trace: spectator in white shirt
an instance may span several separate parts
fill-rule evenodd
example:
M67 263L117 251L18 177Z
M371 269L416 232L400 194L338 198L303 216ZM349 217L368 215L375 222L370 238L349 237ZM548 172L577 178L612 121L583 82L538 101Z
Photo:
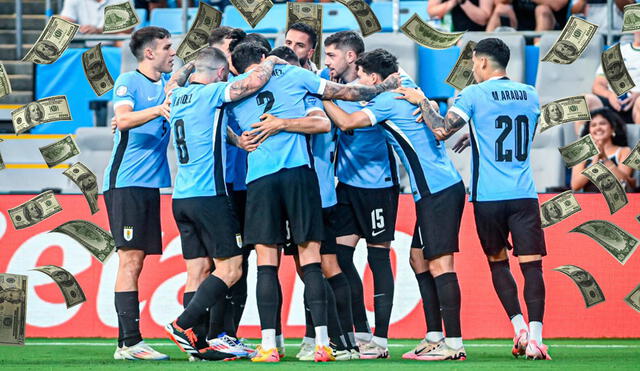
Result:
M103 32L104 20L104 8L108 5L112 5L124 2L123 0L65 0L60 16L62 18L80 25L79 32L85 34L100 34Z

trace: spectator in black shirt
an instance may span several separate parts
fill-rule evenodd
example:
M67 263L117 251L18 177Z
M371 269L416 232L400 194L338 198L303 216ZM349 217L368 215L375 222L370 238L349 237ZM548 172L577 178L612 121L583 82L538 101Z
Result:
M428 13L431 18L442 19L447 13L451 12L453 27L452 31L484 31L493 9L493 0L429 0L427 8Z
M533 30L537 31L554 30L561 30L566 24L569 13L569 0L496 0L496 5L487 25L487 31L492 31L501 26L509 26L519 30ZM509 19L509 25L502 24L501 18L505 17Z

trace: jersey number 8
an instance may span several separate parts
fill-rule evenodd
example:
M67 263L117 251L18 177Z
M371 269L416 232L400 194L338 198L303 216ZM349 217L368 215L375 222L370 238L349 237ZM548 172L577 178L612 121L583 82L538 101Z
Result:
M189 162L189 156L186 141L184 123L183 119L178 119L174 125L174 132L178 159L181 164L185 164Z

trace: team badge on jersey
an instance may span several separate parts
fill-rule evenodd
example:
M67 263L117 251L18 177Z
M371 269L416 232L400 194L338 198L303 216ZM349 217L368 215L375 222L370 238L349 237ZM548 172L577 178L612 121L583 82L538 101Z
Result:
M131 241L133 238L133 226L125 226L123 229L123 236L126 241Z
M126 95L127 93L127 86L123 85L122 85L117 88L116 93L117 96L122 97Z

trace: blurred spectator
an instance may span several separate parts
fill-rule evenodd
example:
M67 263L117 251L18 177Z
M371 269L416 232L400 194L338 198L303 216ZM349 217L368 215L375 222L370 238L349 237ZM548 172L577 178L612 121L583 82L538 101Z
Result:
M566 24L569 13L569 0L496 0L496 5L487 25L487 31L490 32L501 26L509 26L518 30L533 30L537 31L552 30L561 30Z
M598 31L602 33L606 33L608 28L607 0L573 0L571 7L571 14L577 15L581 15L588 21L599 25ZM613 24L612 29L619 30L622 28L623 12L624 5L635 3L635 0L615 0L614 2L616 6L613 7Z
M150 14L151 11L156 8L163 8L167 7L167 1L165 0L135 0L133 1L135 9L147 9L147 18L149 18Z
M103 32L104 20L104 8L109 5L112 5L123 2L120 0L65 0L60 16L62 18L80 25L79 32L85 34L100 34Z
M599 154L572 168L571 187L575 191L582 190L586 192L598 192L598 188L587 179L581 172L590 165L596 162L601 162L611 170L613 174L617 177L628 190L632 190L635 186L635 180L633 177L633 169L621 163L629 156L631 150L628 146L625 130L625 126L618 114L607 108L602 108L591 112L592 119L584 124L580 137L591 134L600 152Z
M429 0L427 7L427 11L431 19L442 19L447 13L451 12L452 26L452 31L484 31L491 15L493 8L493 0Z

